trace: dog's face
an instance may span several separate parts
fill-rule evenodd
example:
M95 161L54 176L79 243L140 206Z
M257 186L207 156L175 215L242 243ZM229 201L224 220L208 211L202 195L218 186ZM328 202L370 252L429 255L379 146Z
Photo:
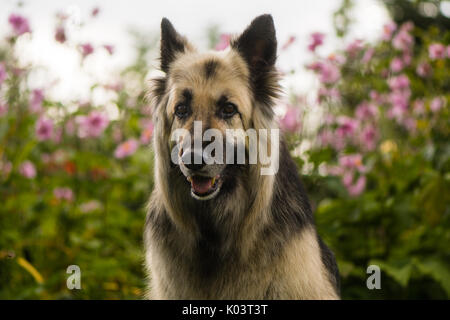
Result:
M228 51L199 53L188 43L186 39L178 34L167 19L163 19L161 26L161 68L166 74L155 90L159 96L161 112L166 121L171 136L176 139L168 141L169 150L175 150L176 166L184 176L192 197L197 200L209 200L231 191L236 184L242 167L236 163L237 150L244 150L247 159L249 150L245 140L226 138L230 131L238 129L245 131L254 126L254 113L258 112L269 118L273 116L271 108L271 98L275 96L278 87L274 67L276 55L276 40L272 18L267 15L256 18L243 34L231 43L231 47ZM228 151L233 150L232 157Z

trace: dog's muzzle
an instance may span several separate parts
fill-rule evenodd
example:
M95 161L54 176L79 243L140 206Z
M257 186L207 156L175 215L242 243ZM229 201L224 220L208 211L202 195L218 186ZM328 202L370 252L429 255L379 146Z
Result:
M203 154L202 150L196 150L192 148L187 148L181 152L180 161L179 160L181 170L191 185L191 196L198 200L209 200L217 196L220 191L222 183L221 173L225 165L221 164L211 163L205 154Z

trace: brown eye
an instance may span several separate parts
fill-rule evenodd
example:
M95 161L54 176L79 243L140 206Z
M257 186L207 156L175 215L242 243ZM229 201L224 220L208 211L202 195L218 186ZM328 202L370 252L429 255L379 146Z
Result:
M224 119L230 118L235 114L237 113L237 106L232 103L227 103L222 107L221 112L221 114L222 118L226 118Z
M175 108L175 114L178 118L182 119L188 116L190 111L188 106L184 104L178 104Z

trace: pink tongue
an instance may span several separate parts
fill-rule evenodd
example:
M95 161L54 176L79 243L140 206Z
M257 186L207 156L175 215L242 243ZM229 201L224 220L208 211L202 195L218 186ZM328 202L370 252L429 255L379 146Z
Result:
M199 194L204 194L211 190L213 186L212 185L212 179L210 178L199 178L193 177L191 182L191 186L196 193Z

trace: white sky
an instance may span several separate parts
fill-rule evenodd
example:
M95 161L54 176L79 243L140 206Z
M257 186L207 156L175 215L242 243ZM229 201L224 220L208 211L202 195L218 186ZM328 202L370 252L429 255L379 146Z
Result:
M284 85L300 93L306 93L314 90L317 86L313 76L301 68L313 58L306 49L310 34L315 31L325 32L326 36L326 44L318 52L329 53L335 48L343 46L342 40L335 38L332 22L332 14L340 4L341 0L263 0L255 1L233 0L222 1L204 0L178 1L174 0L125 0L98 0L94 1L82 0L33 0L23 1L24 5L19 8L16 0L0 0L0 39L9 32L8 15L13 12L22 14L29 18L33 34L31 38L24 37L19 45L22 62L32 62L45 68L32 79L33 85L47 87L55 80L60 80L49 93L56 99L85 99L88 95L89 86L96 80L107 81L115 71L131 62L133 55L133 44L127 31L131 27L148 33L150 37L158 35L161 18L165 16L171 20L177 30L186 36L199 47L205 47L207 42L206 29L213 24L219 25L223 32L240 33L256 15L267 13L273 14L280 48L292 34L299 40L288 50L279 54L278 66L284 70L296 69L301 71L284 81ZM107 42L116 46L116 53L111 58L102 50L87 58L85 66L81 69L79 55L72 50L55 42L53 38L56 20L54 16L56 12L66 10L79 13L80 20L87 23L84 28L72 28L69 41L78 42L90 42L99 47ZM382 25L389 20L386 10L375 0L357 0L354 12L355 23L349 38L357 37L369 41L377 39L381 33ZM90 10L96 6L101 8L99 16L95 19L90 18Z

